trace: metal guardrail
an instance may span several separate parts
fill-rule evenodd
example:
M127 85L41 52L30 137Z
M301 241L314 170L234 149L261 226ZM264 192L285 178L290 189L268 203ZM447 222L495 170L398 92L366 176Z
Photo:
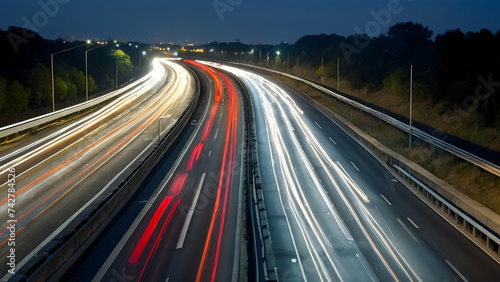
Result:
M174 142L180 135L191 118L198 103L200 92L200 83L195 74L196 80L196 86L192 101L182 114L176 124L158 144L135 169L129 177L121 183L115 185L108 190L99 198L89 206L62 231L25 264L9 281L58 281L64 273L90 245L121 210L139 188L141 183L146 180L148 176Z
M0 138L4 138L14 134L28 130L57 120L78 112L83 111L102 103L114 98L131 89L139 85L151 77L151 74L147 74L138 80L124 87L110 93L88 101L83 103L79 104L63 109L17 123L6 126L0 128Z
M415 177L413 176L402 168L395 164L393 164L393 167L424 189L440 202L466 221L467 222L477 229L486 236L492 240L497 244L500 245L500 239L494 234L485 228L475 220L466 214L462 212L462 210L458 208L440 195L434 191Z
M238 65L242 65L271 72L291 78L304 83L321 91L339 100L363 111L370 114L403 131L409 133L410 129L415 136L433 145L454 155L479 167L499 177L500 177L500 166L492 163L462 149L452 145L429 134L419 129L410 126L390 116L370 108L357 102L343 96L320 85L297 76L281 72L247 64L241 64L237 63Z

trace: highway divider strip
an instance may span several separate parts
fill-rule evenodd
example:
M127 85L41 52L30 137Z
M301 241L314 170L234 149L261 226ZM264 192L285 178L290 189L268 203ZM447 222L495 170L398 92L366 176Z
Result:
M37 281L58 280L66 271L92 243L113 219L151 173L159 164L164 155L180 135L189 122L198 102L200 94L200 82L197 76L193 74L196 79L196 88L192 101L177 123L167 134L162 141L145 159L123 183L111 188L91 206L86 209L57 236L47 244L20 269L9 281Z

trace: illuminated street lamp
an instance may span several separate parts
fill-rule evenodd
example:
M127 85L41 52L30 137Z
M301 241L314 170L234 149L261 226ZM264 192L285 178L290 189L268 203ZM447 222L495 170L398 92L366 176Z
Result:
M85 46L89 43L87 43L73 47L60 51L51 54L51 67L52 85L52 101L53 111L55 111L55 88L54 69L54 63L53 59L54 55L60 54L64 52L68 51L84 46Z
M146 51L142 51L142 55L139 59L140 59L139 64L139 68L141 68L142 64L142 57L143 56L147 55L146 54Z
M108 44L105 44L98 46L91 49L85 51L85 60L86 78L86 101L88 101L89 90L88 83L88 52L93 50L107 45Z

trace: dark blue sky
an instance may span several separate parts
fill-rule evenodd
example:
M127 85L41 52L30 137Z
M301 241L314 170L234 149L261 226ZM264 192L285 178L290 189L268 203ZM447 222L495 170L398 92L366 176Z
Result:
M373 35L379 32L386 33L388 28L398 22L409 21L419 22L429 27L436 35L450 29L460 28L463 32L478 31L482 28L487 28L495 32L500 29L500 1L496 0L438 0L264 0L123 0L19 0L7 1L0 1L0 29L6 29L12 25L17 26L30 25L38 30L42 36L51 39L59 37L85 39L90 38L136 40L148 43L164 42L185 43L202 43L210 41L233 41L237 38L246 43L270 43L274 44L284 41L293 43L303 35L325 33L336 33L342 35L354 34L356 29ZM38 3L48 3L46 9Z

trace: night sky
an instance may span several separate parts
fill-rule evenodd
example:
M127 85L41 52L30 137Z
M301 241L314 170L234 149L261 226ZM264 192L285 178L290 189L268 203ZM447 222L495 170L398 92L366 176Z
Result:
M379 32L386 33L388 28L398 22L410 21L419 22L433 30L435 35L450 29L460 28L463 32L478 31L482 28L487 28L496 33L500 28L500 1L496 0L439 0L296 0L184 0L180 1L162 0L34 0L0 1L0 29L6 29L11 26L29 26L36 28L43 37L50 39L61 37L68 40L75 39L113 39L141 41L145 43L169 42L178 43L205 43L211 41L228 42L237 39L244 43L265 43L276 44L282 41L293 43L303 35L324 33L329 34L352 35L358 30L374 35ZM38 2L51 4L45 9Z

